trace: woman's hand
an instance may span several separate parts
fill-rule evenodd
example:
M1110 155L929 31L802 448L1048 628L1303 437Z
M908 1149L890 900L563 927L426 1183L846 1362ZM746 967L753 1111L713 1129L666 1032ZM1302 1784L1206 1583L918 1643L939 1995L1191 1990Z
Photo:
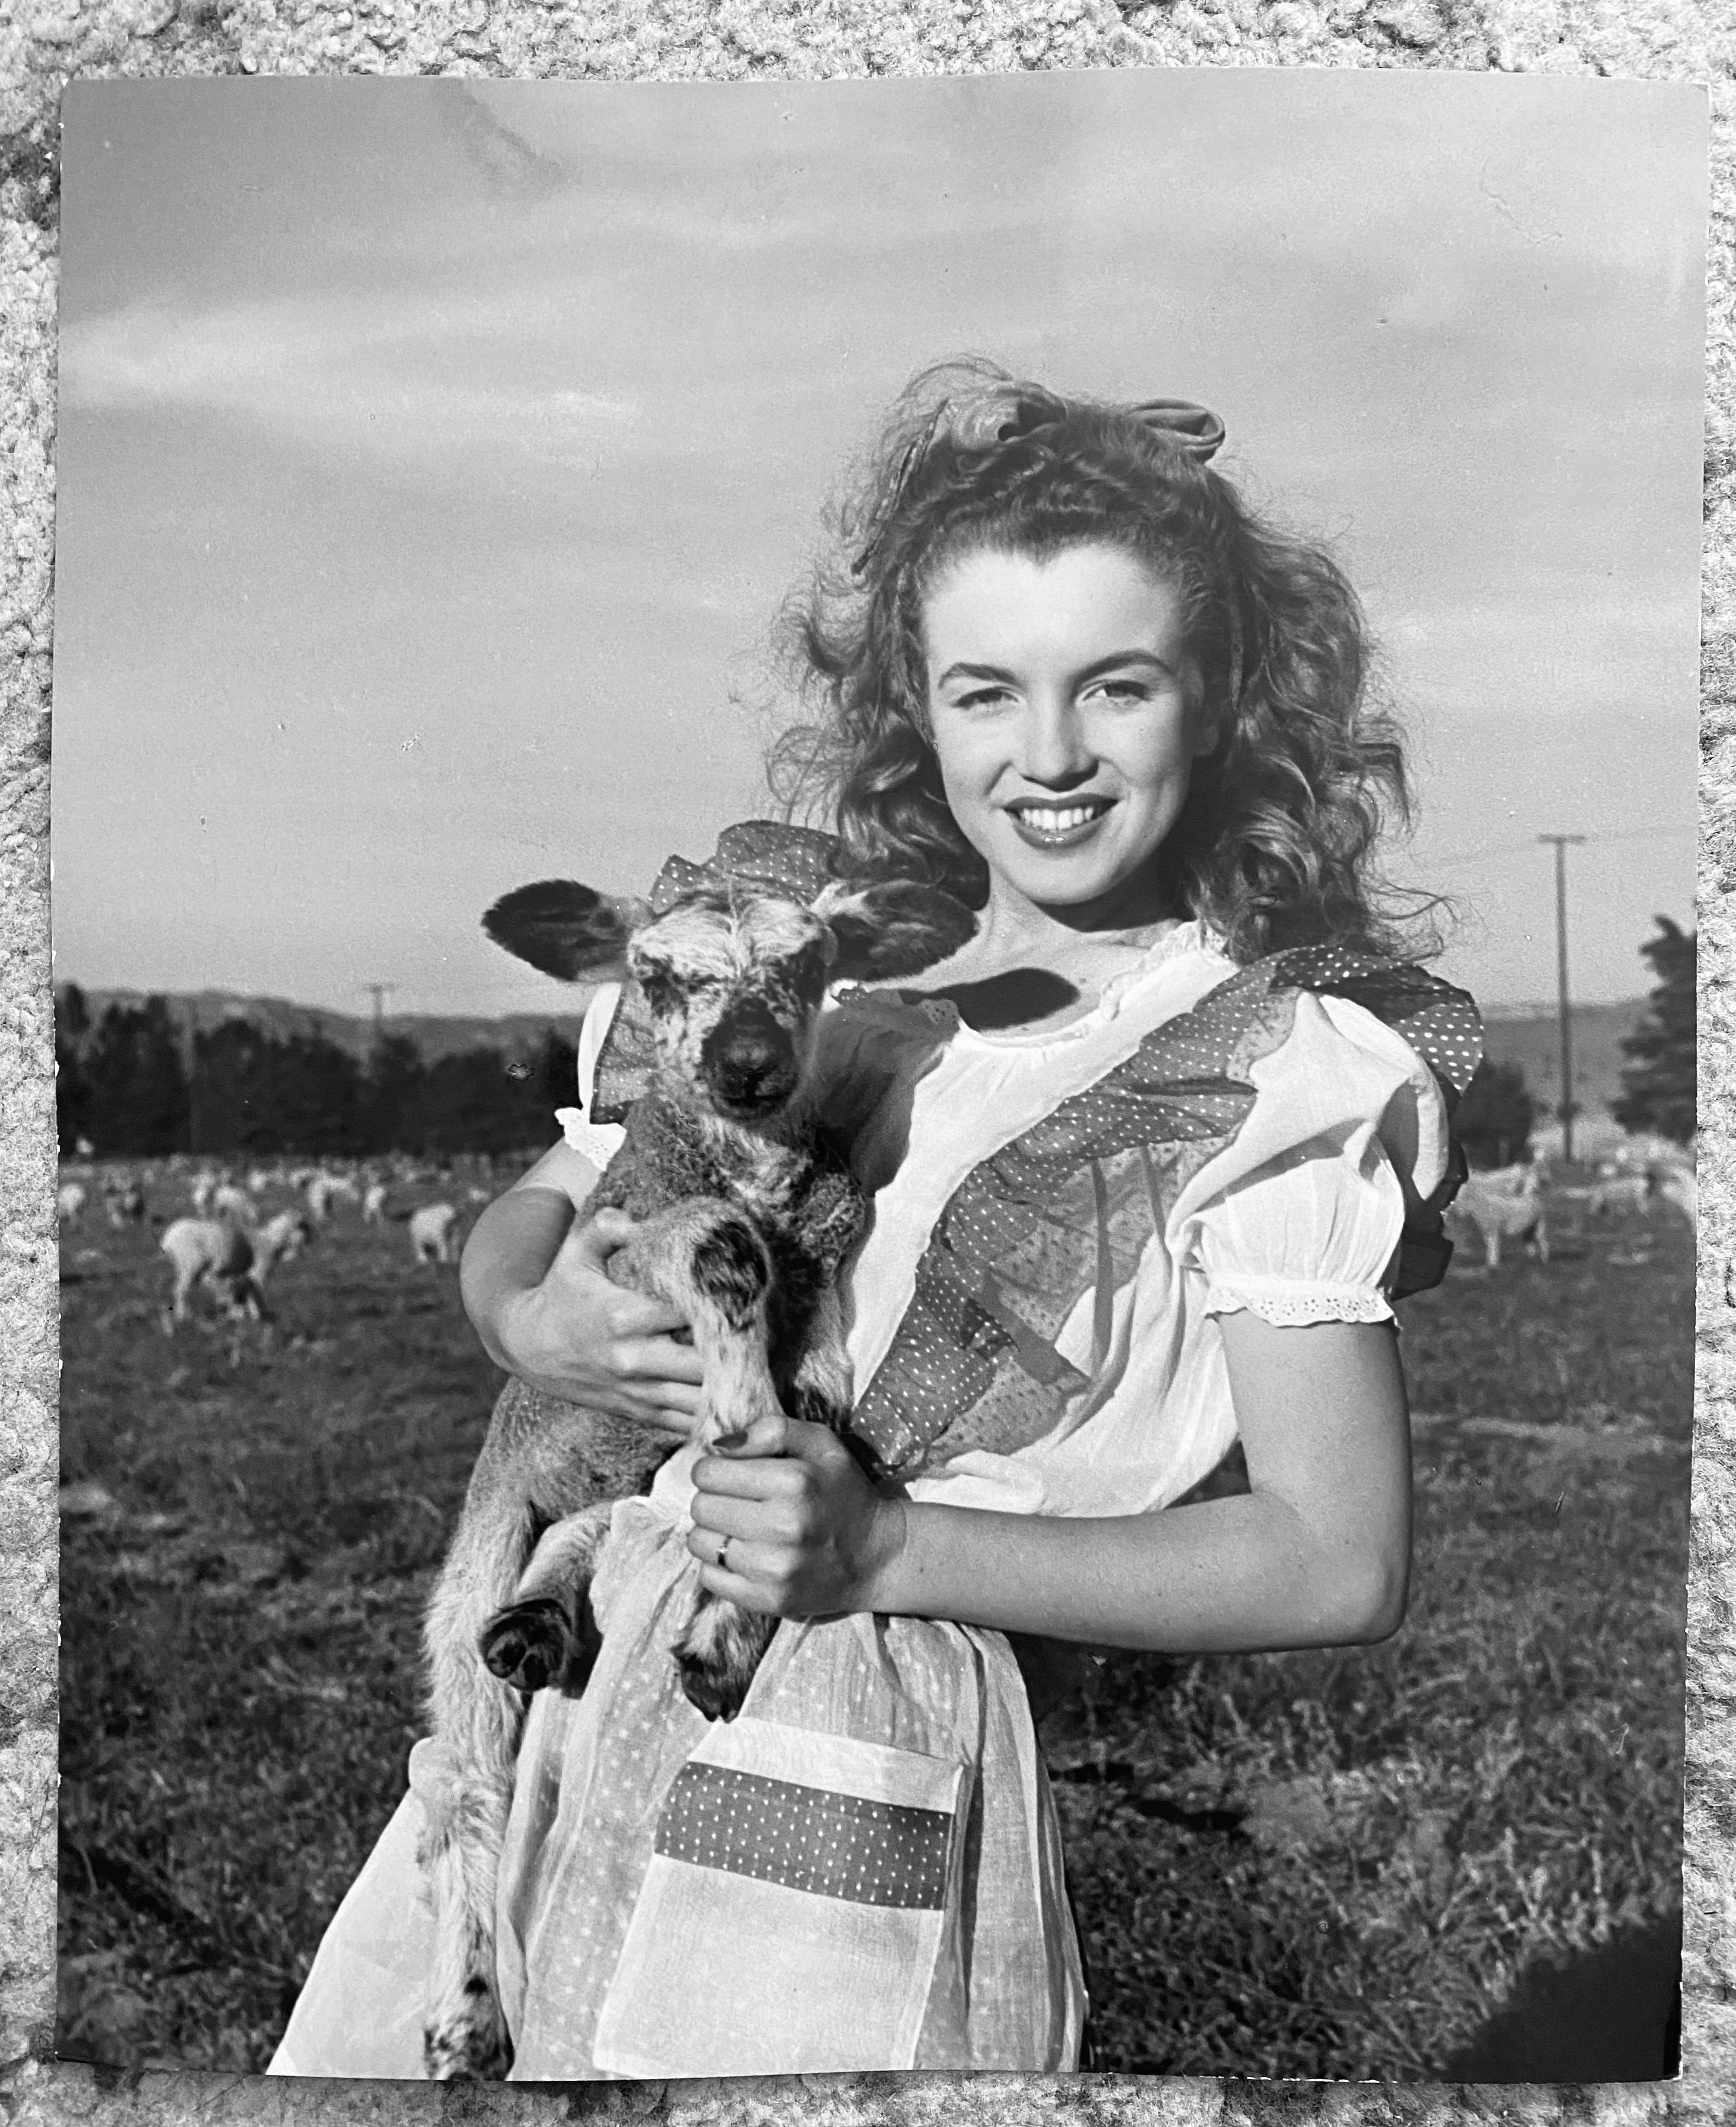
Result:
M632 1239L637 1227L624 1212L606 1209L572 1223L538 1282L505 1287L491 1296L485 1323L472 1309L491 1357L529 1386L549 1395L638 1423L672 1444L685 1444L698 1409L702 1369L696 1351L672 1334L687 1327L684 1317L666 1302L623 1288L608 1277L608 1259Z
M687 1547L700 1561L704 1587L748 1608L787 1618L874 1610L876 1584L903 1547L906 1504L877 1492L837 1437L826 1428L778 1414L761 1420L695 1463L693 1476L697 1491ZM728 1538L728 1567L719 1568L719 1544Z

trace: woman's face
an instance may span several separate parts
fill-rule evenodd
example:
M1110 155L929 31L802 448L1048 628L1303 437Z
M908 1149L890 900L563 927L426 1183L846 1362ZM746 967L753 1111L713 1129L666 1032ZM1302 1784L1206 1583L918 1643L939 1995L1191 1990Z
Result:
M1079 925L1141 921L1137 889L1183 805L1194 761L1217 743L1217 729L1202 712L1201 678L1186 651L1176 590L1122 548L1096 543L1069 547L1046 561L1000 550L970 552L946 566L931 588L923 610L931 731L948 804L962 832L988 863L995 894L1013 893Z

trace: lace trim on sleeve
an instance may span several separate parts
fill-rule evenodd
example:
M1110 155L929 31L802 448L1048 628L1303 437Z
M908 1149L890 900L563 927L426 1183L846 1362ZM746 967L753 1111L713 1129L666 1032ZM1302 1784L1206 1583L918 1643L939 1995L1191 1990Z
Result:
M1392 1307L1382 1290L1372 1286L1248 1278L1212 1281L1205 1297L1205 1313L1212 1316L1245 1310L1277 1326L1293 1326L1322 1321L1379 1322L1394 1319Z
M555 1120L561 1125L565 1144L600 1169L606 1167L624 1139L624 1130L619 1125L597 1125L588 1122L581 1108L564 1107L555 1110Z

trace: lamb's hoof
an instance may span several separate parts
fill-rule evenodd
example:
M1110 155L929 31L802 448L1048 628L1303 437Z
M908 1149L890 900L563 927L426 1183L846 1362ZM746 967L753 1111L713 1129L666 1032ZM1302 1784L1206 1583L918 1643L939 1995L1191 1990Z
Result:
M681 1676L683 1693L691 1704L709 1720L732 1721L740 1711L752 1679L736 1676L714 1661L684 1651L678 1651L674 1657Z
M791 1415L802 1421L823 1427L841 1435L845 1432L851 1413L850 1405L814 1386L797 1385L790 1393L789 1400Z
M486 1979L475 1974L465 1982L462 2002L431 2019L424 2030L425 2072L430 2081L483 2082L505 2079L513 2064L514 2051L496 1991Z
M546 1596L512 1605L497 1613L483 1630L480 1647L486 1665L495 1675L521 1691L533 1694L556 1682L569 1692L580 1692L587 1680L601 1644L586 1606L579 1631L562 1604Z

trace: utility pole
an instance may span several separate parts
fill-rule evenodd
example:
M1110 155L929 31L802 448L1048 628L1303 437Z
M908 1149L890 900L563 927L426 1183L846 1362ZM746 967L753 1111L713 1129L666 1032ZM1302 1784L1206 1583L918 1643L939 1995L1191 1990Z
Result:
M1574 1109L1568 952L1565 850L1568 845L1584 843L1585 835L1544 834L1538 836L1539 842L1554 846L1557 924L1558 1023L1561 1094L1560 1111L1563 1130L1563 1158L1567 1163L1572 1160L1572 1125Z
M396 985L389 983L375 983L361 985L372 997L372 1011L375 1046L378 1045L383 1037L384 998L394 991Z

